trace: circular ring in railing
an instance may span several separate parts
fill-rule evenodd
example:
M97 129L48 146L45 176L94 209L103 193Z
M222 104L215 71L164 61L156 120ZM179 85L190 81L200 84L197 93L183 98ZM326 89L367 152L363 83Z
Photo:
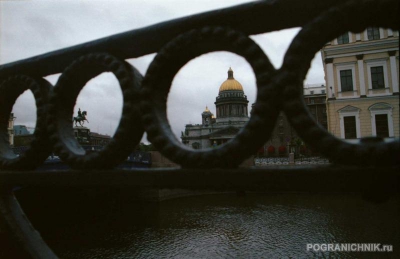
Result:
M361 165L391 165L399 163L398 157L400 144L398 140L384 143L381 138L375 137L362 138L360 144L352 144L336 138L316 123L307 109L302 96L303 82L314 55L329 41L349 31L360 32L364 31L367 26L388 27L398 30L398 15L399 5L398 1L358 1L343 5L339 8L334 8L324 13L305 26L295 38L287 51L281 71L286 80L283 96L285 100L284 110L293 126L304 141L331 160L338 164Z
M60 77L51 95L50 102L49 126L48 129L51 134L51 140L55 142L55 150L60 156L62 160L67 162L72 168L79 169L97 169L112 168L125 160L133 149L139 142L144 132L140 119L138 103L138 92L142 78L141 74L129 64L114 57L108 54L100 53L96 53L83 56L79 58L66 68ZM104 72L112 72L119 82L123 96L123 107L121 119L117 129L112 139L101 151L88 153L83 149L75 138L72 126L73 111L77 96L81 90L89 80Z
M51 147L47 138L46 130L47 104L48 94L51 88L51 84L42 78L36 79L23 75L15 75L4 80L0 85L0 169L23 170L31 170L42 164L49 154L51 150ZM32 141L29 145L28 149L18 155L20 156L15 155L9 144L9 134L8 129L10 116L15 102L20 95L28 89L33 93L36 104L36 110L37 118L35 130Z
M268 85L276 71L260 47L247 36L232 29L221 27L206 27L201 29L196 29L180 35L165 45L159 52L150 65L144 78L142 90L143 96L141 102L143 124L150 140L159 151L168 158L184 167L200 168L221 167L234 167L256 152L261 145L268 139L273 129L280 107L278 91L272 91ZM213 51L229 51L245 58L252 68L255 74L257 85L257 102L254 107L249 121L236 137L225 144L211 149L199 150L194 150L181 144L173 134L166 115L166 101L174 77L183 66L192 59L201 55Z

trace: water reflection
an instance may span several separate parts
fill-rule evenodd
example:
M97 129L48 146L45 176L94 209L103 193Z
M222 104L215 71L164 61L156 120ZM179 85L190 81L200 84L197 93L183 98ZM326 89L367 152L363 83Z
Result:
M279 258L283 257L302 258L312 257L369 258L397 256L396 249L400 243L399 230L399 196L383 204L375 204L364 201L358 195L319 195L297 194L264 195L249 194L244 197L228 194L197 196L165 201L159 204L138 203L121 198L110 200L109 195L96 195L98 203L86 202L80 193L80 199L64 198L55 198L61 206L51 206L52 202L48 197L46 202L41 201L40 208L32 206L32 195L28 204L22 197L21 202L34 224L60 257L65 258L258 258ZM393 244L395 253L321 253L306 252L306 243L370 243Z

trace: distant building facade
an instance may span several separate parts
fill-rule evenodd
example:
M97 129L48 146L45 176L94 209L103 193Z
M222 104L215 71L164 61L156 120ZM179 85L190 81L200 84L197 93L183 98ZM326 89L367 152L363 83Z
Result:
M321 125L326 129L328 129L327 125L327 121L326 98L326 86L323 84L318 84L314 85L305 85L303 89L303 92L304 100L310 112L313 116L317 123Z
M111 140L111 136L97 133L95 132L90 132L90 143L91 145L100 146L106 146Z
M238 81L234 79L233 70L229 67L228 74L228 78L221 84L218 95L215 102L216 108L216 116L206 107L202 114L202 124L187 124L184 131L181 136L182 142L186 145L195 149L204 149L223 144L235 137L238 132L242 129L249 120L248 103L247 97L244 92L242 85Z
M290 124L286 116L283 112L280 112L275 126L271 134L270 138L258 152L257 156L267 156L271 157L278 156L287 156L291 152L295 153L299 148L302 144L302 141L299 139L297 134L293 127Z
M308 155L312 153L307 147L306 145L298 135L294 129L290 124L285 114L281 112L278 117L277 122L270 138L264 145L262 149L258 153L262 156L272 157L277 156L287 156L288 153L295 153L296 156L300 154ZM313 84L309 85L304 85L303 92L304 101L315 120L324 127L327 128L326 98L326 88L324 84Z
M14 128L14 133L16 136L21 135L27 135L31 134L28 129L25 125L14 125L13 130Z
M8 126L8 131L9 141L10 147L12 147L14 153L17 154L21 154L25 152L32 141L33 141L34 137L33 135L28 129L25 125L15 125L14 126L16 117L15 118L14 113L10 113L9 121Z
M249 120L248 101L241 84L234 78L231 67L228 71L228 78L220 86L218 95L215 102L216 108L216 116L206 107L202 114L202 124L187 124L184 131L181 136L182 141L185 145L195 149L202 149L220 145L225 143L236 136ZM298 154L307 152L306 148L304 144L290 124L283 112L278 115L278 120L269 140L258 150L257 155L264 156L286 156L291 152ZM319 124L327 129L326 94L326 89L324 84L304 86L304 99L311 113Z
M371 27L360 33L346 33L326 44L321 51L324 67L327 95L328 93L327 106L328 130L337 137L351 141L362 137L377 136L384 138L390 138L399 137L399 32L388 29Z

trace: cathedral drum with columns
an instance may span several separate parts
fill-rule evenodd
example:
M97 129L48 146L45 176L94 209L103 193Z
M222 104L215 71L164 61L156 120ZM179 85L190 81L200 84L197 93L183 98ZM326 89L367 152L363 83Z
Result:
M182 132L181 140L184 144L195 149L201 149L214 147L225 143L234 137L245 125L249 121L248 102L247 97L244 93L242 85L238 81L234 79L233 70L229 67L227 80L222 83L219 89L219 93L215 100L216 110L216 118L207 107L202 114L202 124L187 124L185 127L185 132Z

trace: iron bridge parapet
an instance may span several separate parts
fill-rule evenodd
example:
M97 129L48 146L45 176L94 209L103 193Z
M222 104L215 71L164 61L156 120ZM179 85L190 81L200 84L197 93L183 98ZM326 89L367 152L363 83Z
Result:
M393 0L374 1L370 0L309 0L305 1L287 0L260 1L185 17L114 35L93 41L0 66L0 200L1 228L6 229L14 242L32 258L52 258L56 257L24 215L13 193L15 186L117 186L202 189L257 190L276 192L288 192L357 191L365 193L373 200L384 200L399 190L399 139L386 143L375 137L364 138L357 144L350 144L333 136L314 121L302 99L303 82L315 54L329 41L348 31L361 32L371 25L398 30L399 1ZM252 68L256 77L257 89L257 99L249 121L233 140L218 148L206 150L192 150L187 148L173 135L166 116L166 100L175 74L189 61L203 54L215 51L229 51L245 58ZM71 120L76 99L80 91L88 81L104 72L112 72L119 82L123 95L123 111L117 130L110 143L102 151L87 154L74 138ZM316 167L302 166L240 169L239 165L253 154L269 139L280 111L284 112L299 135L306 143L331 161L333 165ZM32 91L36 102L37 118L34 140L27 152L16 158L9 146L7 135L8 119L15 101L26 89ZM140 141L144 133L159 151L172 161L180 165L181 169L156 170L152 169L127 171L112 169L122 162ZM286 53L281 68L275 70L264 51L248 36L301 26ZM59 172L34 171L49 155L52 150L57 151L63 161L74 170ZM157 53L144 76L125 59L140 57L151 53ZM62 73L55 87L42 77ZM316 189L306 182L315 182L324 187Z

